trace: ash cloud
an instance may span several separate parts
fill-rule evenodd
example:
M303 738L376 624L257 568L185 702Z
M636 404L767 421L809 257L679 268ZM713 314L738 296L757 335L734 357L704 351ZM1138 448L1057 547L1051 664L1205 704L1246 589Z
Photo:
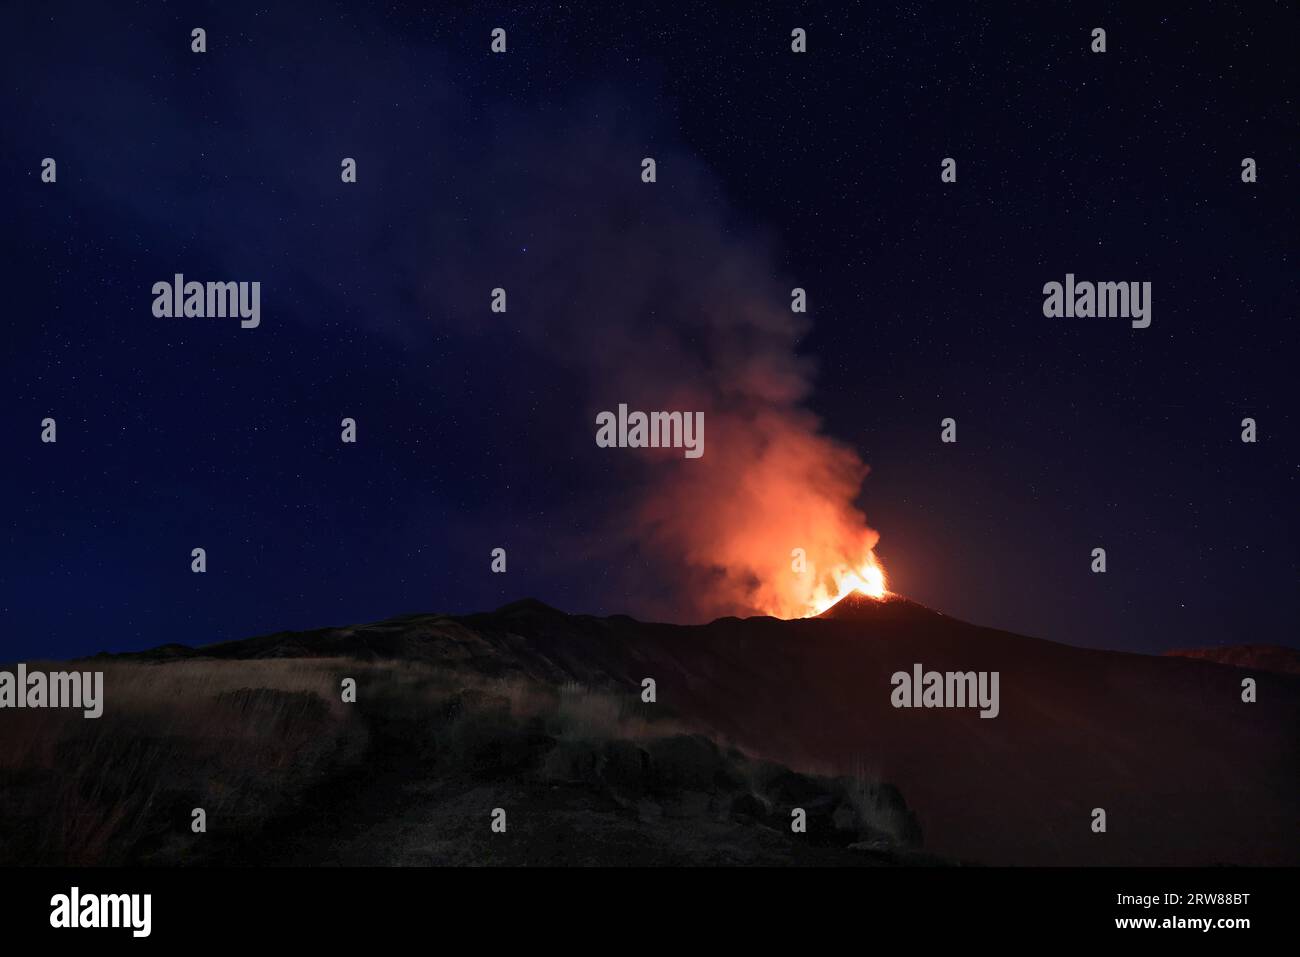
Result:
M94 137L100 175L88 180L86 200L168 250L177 222L198 223L212 239L178 258L216 273L265 278L264 338L283 337L347 354L348 326L391 342L389 365L346 372L352 396L409 395L432 422L451 420L429 443L453 467L483 476L483 501L453 501L454 520L433 525L441 547L459 556L507 538L534 561L513 563L509 588L541 592L565 576L514 577L516 570L551 566L592 587L568 602L665 620L694 621L726 614L799 614L825 568L859 561L876 540L854 503L867 468L852 449L824 435L806 404L815 371L797 349L809 320L790 311L790 291L799 279L782 274L777 241L762 229L732 217L717 179L670 131L646 119L647 105L610 91L561 98L562 107L493 105L500 91L467 90L454 74L451 57L424 44L385 35L386 60L381 72L336 69L354 55L353 43L320 37L298 83L269 114L229 113L263 149L257 153L232 152L218 127L177 100L159 105L157 119L194 153L218 156L224 178L176 184L175 156L166 151L141 151L124 131L104 124L115 103L147 100L156 82L148 65L128 64L90 90L44 104ZM622 402L635 409L703 411L707 450L689 462L672 450L597 449L594 416ZM538 401L511 396L513 361L499 383L452 379L440 339L461 339L485 354L526 343L555 392ZM576 500L551 504L545 518L498 500L494 471L551 469L572 460ZM462 437L446 395L471 389L505 421L492 436L517 433L527 445L482 453L483 436ZM205 79L231 105L261 96L261 61L252 47L233 50L230 68ZM396 451L390 469L439 495L426 473L443 464ZM270 18L258 35L265 48L294 48L300 27L291 17ZM445 584L460 601L477 601L477 570ZM138 203L137 191L170 184L166 207ZM358 183L339 185L341 156L358 157ZM792 548L805 549L812 571L800 579L790 569ZM509 312L489 313L490 289L507 288ZM640 162L647 155L658 161L658 183L641 183ZM142 272L150 281L177 264L170 252ZM39 127L45 112L19 103L24 122ZM172 55L176 71L191 66L185 47ZM161 30L151 42L171 50Z
M815 369L797 350L809 320L789 309L794 279L781 275L773 239L758 228L729 220L719 185L698 160L660 134L645 135L609 119L629 114L626 104L601 96L554 115L498 117L496 142L512 144L510 150L485 149L478 193L467 198L458 218L475 230L466 245L489 253L443 265L436 288L457 291L456 314L466 330L481 330L498 320L529 340L581 388L582 414L547 414L544 427L578 444L582 457L612 456L622 495L605 496L593 538L627 554L639 550L665 588L645 612L660 619L699 620L730 614L800 615L832 567L860 564L878 540L855 503L868 469L853 449L821 432L818 418L806 407ZM704 411L707 450L701 459L685 461L673 450L594 449L595 414L624 402L632 409ZM487 292L500 285L509 292L508 314L487 318ZM641 183L640 162L647 155L657 159L658 183ZM794 574L791 552L803 548L810 566L808 575Z

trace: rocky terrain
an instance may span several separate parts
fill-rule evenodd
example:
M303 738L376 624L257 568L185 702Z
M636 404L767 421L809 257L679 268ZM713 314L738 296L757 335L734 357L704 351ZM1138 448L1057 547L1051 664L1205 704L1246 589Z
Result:
M105 714L94 722L63 712L11 712L0 736L0 859L8 863L739 864L1300 864L1295 832L1300 677L1254 665L1083 649L965 624L908 601L850 598L816 619L726 618L695 627L569 614L529 599L474 616L409 615L371 624L275 634L198 648L172 644L142 653L97 656L80 665L105 670ZM971 708L896 708L891 702L891 676L918 667L943 673L998 672L1001 704L991 721ZM1256 682L1256 701L1241 700L1246 677ZM191 827L195 808L205 810L206 831ZM1106 811L1106 832L1094 831L1095 808ZM798 808L806 817L806 831L791 829ZM499 810L506 831L490 826Z

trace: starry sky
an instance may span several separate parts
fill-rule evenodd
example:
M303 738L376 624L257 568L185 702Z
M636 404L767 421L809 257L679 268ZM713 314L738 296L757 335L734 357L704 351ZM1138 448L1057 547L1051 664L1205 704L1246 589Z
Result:
M808 289L810 321L790 347L812 382L803 404L872 468L859 498L895 590L957 618L1075 644L1142 651L1255 642L1295 644L1300 542L1296 526L1296 9L1293 4L1197 5L1186 11L1127 4L638 4L615 16L597 4L374 5L319 3L10 4L0 16L0 193L6 306L0 368L0 659L55 658L365 621L416 611L472 612L530 595L566 610L680 621L682 577L616 529L629 481L627 460L598 456L591 433L593 390L635 363L617 330L674 325L676 342L691 343L692 272L740 255L746 296ZM154 318L151 285L178 272L199 280L260 280L262 326L242 331L235 320ZM1152 282L1152 327L1134 331L1124 319L1045 319L1042 286L1070 272L1080 279ZM642 283L633 316L618 291L667 248L676 267ZM581 239L592 234L637 239L606 253ZM508 314L487 310L493 286L510 289ZM341 417L357 418L359 443L339 443ZM658 183L639 182L641 157L658 158ZM508 574L490 573L489 551L508 548ZM340 158L358 159L358 183L340 183ZM489 31L507 29L508 53L489 54ZM957 419L958 443L939 443L940 419ZM793 27L808 30L808 54L789 52ZM1089 572L1091 549L1107 548L1107 574ZM1259 442L1239 441L1244 416L1258 420ZM207 574L189 571L194 546L208 550ZM940 183L940 161L957 159L958 182ZM58 443L40 443L44 417L57 419ZM1107 53L1088 51L1095 26L1107 29ZM208 53L190 52L193 27L207 30ZM58 160L57 184L40 182L45 156ZM1245 156L1257 159L1259 182L1240 182Z

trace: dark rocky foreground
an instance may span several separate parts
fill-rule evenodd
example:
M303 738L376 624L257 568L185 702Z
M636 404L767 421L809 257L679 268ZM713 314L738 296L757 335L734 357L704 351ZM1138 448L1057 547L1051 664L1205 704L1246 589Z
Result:
M93 660L106 670L106 714L98 723L27 713L0 744L0 857L9 862L514 864L854 864L956 862L1040 864L1300 864L1295 833L1300 677L1203 661L1086 650L969 625L903 600L883 602L849 600L815 620L724 619L699 627L564 614L532 600L471 616L411 615L362 626L281 633L195 649L179 645ZM1001 703L994 720L968 708L902 709L891 706L891 675L920 665L928 671L999 671ZM193 836L188 817L199 804L208 809L209 831ZM340 703L339 681L357 680L356 704ZM807 833L790 831L794 808L807 812ZM1240 700L1245 676L1257 681L1256 703ZM657 702L641 702L644 678L656 681ZM489 827L495 808L506 811L506 834ZM1106 811L1106 833L1092 831L1094 808Z
M281 865L871 865L938 862L920 850L920 829L896 788L865 777L804 774L729 747L606 676L586 686L544 661L477 644L474 632L449 622L447 636L418 635L402 625L358 629L350 638L320 632L195 650L172 645L139 655L101 656L86 665L104 669L107 707L100 721L75 720L65 712L29 711L16 715L0 745L0 862L11 864ZM343 680L356 682L354 700L343 701ZM203 830L193 828L194 809L203 809Z
M260 833L213 845L204 860L241 864L349 865L787 865L858 866L939 862L914 848L920 837L897 792L887 788L870 795L876 810L896 812L905 831L898 835L872 827L845 782L827 781L770 766L759 782L743 755L725 753L706 737L685 735L641 741L565 742L526 726L512 730L496 726L465 750L439 757L415 752L406 736L385 740L372 751L363 772L318 789L292 814ZM799 805L810 815L807 833L796 835L790 829L790 810ZM489 817L496 808L506 812L506 832L493 832Z

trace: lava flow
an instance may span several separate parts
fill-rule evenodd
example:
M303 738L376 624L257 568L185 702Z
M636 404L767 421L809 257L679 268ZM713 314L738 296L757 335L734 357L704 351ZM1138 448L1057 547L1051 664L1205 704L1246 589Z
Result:
M867 562L857 568L847 565L833 567L816 586L805 617L817 616L847 596L855 592L877 599L885 599L889 594L884 570L874 555L869 555Z

